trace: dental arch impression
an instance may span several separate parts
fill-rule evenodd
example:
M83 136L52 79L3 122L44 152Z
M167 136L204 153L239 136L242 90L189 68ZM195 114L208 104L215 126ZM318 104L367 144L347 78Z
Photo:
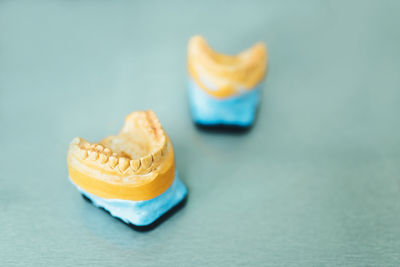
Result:
M77 189L95 205L109 211L112 216L116 217L129 224L136 226L146 226L151 224L164 214L184 200L188 194L185 186L180 180L176 172L173 146L170 140L153 111L141 111L132 113L126 117L125 123L120 133L116 136L110 136L97 143L91 143L79 137L74 138L69 147L67 158L70 179Z
M187 66L189 78L189 99L194 122L199 125L210 126L218 126L223 125L244 127L248 127L253 123L259 102L261 88L261 84L265 78L267 67L267 49L265 44L260 42L248 49L236 55L226 55L215 52L207 43L205 39L201 36L194 36L189 41L187 55Z

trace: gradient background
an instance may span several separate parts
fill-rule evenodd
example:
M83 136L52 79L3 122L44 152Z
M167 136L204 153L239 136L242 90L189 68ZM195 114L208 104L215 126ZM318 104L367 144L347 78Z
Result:
M236 265L307 266L398 266L400 261L400 74L400 1L246 1L150 1L3 1L0 8L0 265L41 266L83 265L98 266L232 266ZM142 109L154 109L174 143L178 171L191 192L185 208L151 232L138 233L83 200L67 179L66 153L69 142L77 135L93 141L118 132L128 112ZM185 52L188 39L198 33L204 35L215 49L227 53L236 53L261 40L267 43L269 50L269 70L256 126L246 134L234 135L199 132L191 123L186 92Z

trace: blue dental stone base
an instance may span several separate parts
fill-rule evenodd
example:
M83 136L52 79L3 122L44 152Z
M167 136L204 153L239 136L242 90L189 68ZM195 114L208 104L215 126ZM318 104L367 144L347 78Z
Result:
M194 81L190 79L188 87L189 89L189 98L192 116L195 123L206 126L220 125L224 125L244 127L250 127L254 120L260 97L260 86L257 87L248 92L222 100L212 97L199 87Z
M187 195L187 189L176 173L174 181L168 190L156 198L144 201L136 201L113 199L105 199L94 195L84 190L75 184L75 186L83 196L92 202L96 207L100 207L107 211L113 216L125 222L125 223L140 227L150 225L163 215L186 199Z

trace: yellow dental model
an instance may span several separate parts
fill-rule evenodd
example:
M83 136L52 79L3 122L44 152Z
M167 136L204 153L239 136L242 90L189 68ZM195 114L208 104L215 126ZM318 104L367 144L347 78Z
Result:
M268 60L266 45L260 42L248 49L236 55L226 55L215 52L206 42L204 38L200 36L194 36L189 41L187 53L187 65L189 80L189 98L191 106L192 116L195 123L200 126L231 126L245 128L251 125L254 120L257 107L259 103L261 87L260 85L265 78L267 67L267 58Z
M188 71L191 77L204 91L217 98L221 99L229 97L246 90L251 90L263 80L266 72L267 64L267 57L266 46L262 43L258 43L246 50L238 54L233 56L221 54L216 52L208 45L203 37L199 36L195 36L190 39L188 46Z
M75 184L82 193L96 204L110 211L113 215L129 223L136 225L145 225L154 221L153 214L143 222L143 218L139 218L143 212L152 213L164 213L153 209L155 200L162 200L160 206L170 203L173 207L177 200L181 201L186 195L186 189L176 176L173 146L171 142L152 110L132 113L126 117L125 125L117 136L110 136L97 143L91 143L79 137L75 138L70 144L67 156L68 168L71 181ZM132 209L138 209L137 202L142 202L141 208L143 208L143 202L148 201L153 206L144 210L139 210L128 219L126 214L113 214L113 209L121 208L120 206L116 207L114 202L109 208L105 207L104 200L108 206L112 200L118 200L119 205L129 203ZM179 182L184 191L177 197L175 191L168 197L163 197L164 193L170 190L174 182Z

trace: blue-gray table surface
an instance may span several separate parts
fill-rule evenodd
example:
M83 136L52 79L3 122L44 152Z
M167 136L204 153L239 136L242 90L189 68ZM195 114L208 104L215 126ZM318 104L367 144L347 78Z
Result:
M400 266L400 74L400 1L156 1L89 1L0 1L0 266L68 266L77 265L100 266L233 266L237 265L284 266ZM67 179L66 152L69 143L75 135L94 141L118 132L129 111L153 108L174 143L178 170L190 193L187 206L153 231L145 233L136 232L83 200ZM186 46L189 36L202 33L216 50L234 54L260 40L267 42L269 53L269 70L256 125L250 132L240 135L199 132L191 123L186 92Z

